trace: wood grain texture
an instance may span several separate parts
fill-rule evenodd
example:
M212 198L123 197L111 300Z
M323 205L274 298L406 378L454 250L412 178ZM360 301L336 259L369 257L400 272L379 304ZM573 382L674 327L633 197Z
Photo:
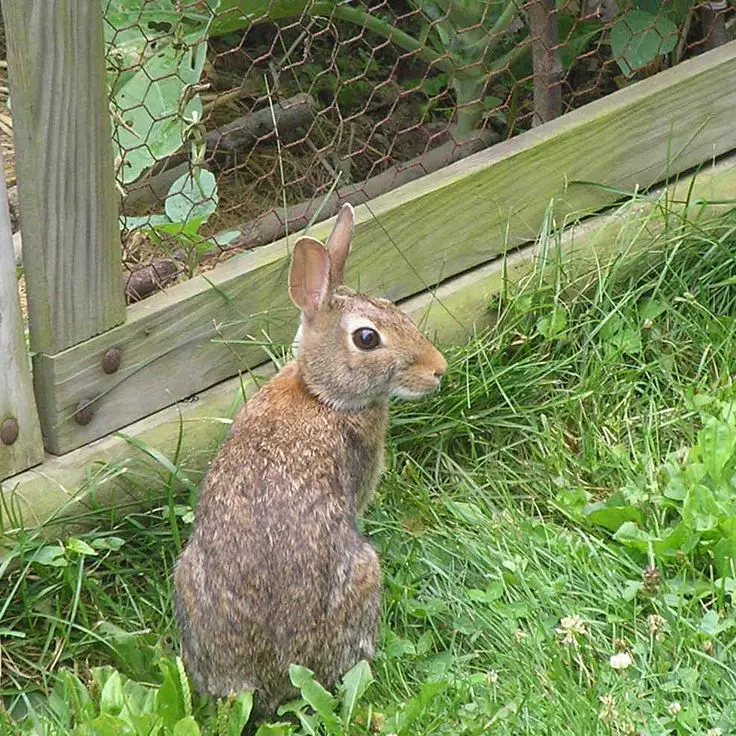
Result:
M121 277L121 257L107 92L105 86L104 44L100 3L87 0L2 0L8 51L8 62L15 136L19 193L32 346L35 352L53 354L123 322L125 316Z
M610 190L573 182L581 179L625 190L643 189L736 148L736 42L660 74L411 183L356 209L356 232L346 280L351 285L398 301L533 240L552 199L556 219L584 216L618 199ZM287 298L288 246L283 240L234 259L201 276L131 307L124 325L56 356L42 356L36 361L37 387L47 448L56 453L68 451L262 361L267 357L261 344L266 333L277 343L289 343L295 329L296 313ZM112 346L122 350L121 370L110 376L100 370L101 355ZM90 423L79 427L72 418L80 403L90 403L94 415ZM312 235L325 237L335 220L313 227Z
M733 199L736 189L736 155L693 177L689 176L646 200L634 200L607 214L593 217L562 232L556 252L569 276L595 278L598 270L623 254L668 249L670 240L660 238L666 226L676 228L686 210L693 221L705 226L732 208L733 204L704 206L697 201ZM93 496L95 503L137 502L124 478L132 476L139 480L138 487L146 487L146 479L162 472L156 462L119 436L110 436L60 457L47 456L47 461L37 469L24 472L0 485L0 491L27 527L45 523L52 518L63 517L69 529L69 517L86 513ZM555 277L551 262L541 243L524 247L505 257L443 282L438 289L409 298L400 305L441 346L462 344L468 336L492 324L491 301L509 283L520 283L532 276ZM235 378L216 385L189 401L169 407L124 429L123 433L171 458L178 450L181 466L187 469L189 480L198 483L225 431L221 418L231 418L244 393L248 395L256 385L274 373L270 363L254 369L256 380ZM691 206L666 204L670 217L662 216L662 202L689 199ZM56 534L60 527L48 527L45 533ZM182 429L182 446L178 449Z
M29 358L26 345L19 295L3 161L0 153L0 480L20 472L42 461L44 456L40 426L34 398ZM4 422L14 422L17 429L17 437L12 444L6 445L2 439ZM8 423L6 432L11 431Z

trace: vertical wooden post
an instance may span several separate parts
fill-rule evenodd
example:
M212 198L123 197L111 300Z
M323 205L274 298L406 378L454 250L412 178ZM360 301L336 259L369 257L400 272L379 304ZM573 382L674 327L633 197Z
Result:
M10 218L2 157L0 153L0 481L42 461L44 454L40 427L34 399L28 353L26 345L18 291Z
M19 196L28 296L32 351L52 355L125 321L125 312L121 272L121 258L108 101L105 82L103 23L99 0L2 0L15 137Z

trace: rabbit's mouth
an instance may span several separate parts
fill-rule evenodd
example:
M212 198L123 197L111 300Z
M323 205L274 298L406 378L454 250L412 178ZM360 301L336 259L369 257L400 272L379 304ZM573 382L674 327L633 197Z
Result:
M411 388L403 386L396 386L391 391L391 397L407 400L413 400L420 399L436 391L439 387L441 379L433 377L433 385L428 385L421 387L412 386Z

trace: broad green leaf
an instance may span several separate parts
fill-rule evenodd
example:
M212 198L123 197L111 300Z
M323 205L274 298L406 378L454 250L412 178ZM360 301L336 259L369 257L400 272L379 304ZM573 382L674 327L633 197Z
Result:
M134 731L133 727L109 713L103 712L99 716L89 723L87 734L90 736L137 736Z
M49 697L49 707L55 714L63 720L69 720L73 718L78 721L92 720L95 716L97 711L85 685L74 673L66 669L62 669Z
M573 15L557 12L558 24L558 33L560 44L560 59L564 68L567 69L573 65L594 38L602 33L605 25L598 21L583 21Z
M253 694L250 692L241 692L236 696L235 700L232 704L228 717L227 730L227 736L240 736L251 715L253 703Z
M110 669L109 674L102 689L100 696L100 712L116 716L120 713L124 705L123 686L123 679L121 675L118 671Z
M714 635L718 629L719 617L718 612L714 610L709 610L703 615L700 626L700 630L704 633L710 635Z
M156 649L157 635L152 632L138 632L134 633L128 632L107 621L100 621L97 627L98 631L106 639L113 649L117 667L129 676L144 681L150 679L150 672L155 669L154 663L160 652Z
M32 556L32 561L45 566L59 567L63 567L67 566L68 562L65 556L65 552L64 548L58 545L50 545L39 548Z
M721 483L724 470L732 461L736 447L736 430L727 422L711 417L706 422L698 434L698 438L701 454L700 458L711 478L717 483Z
M668 305L651 298L646 298L641 301L639 305L639 316L642 321L649 319L650 320L654 320L668 309Z
M120 714L121 718L134 725L133 716L142 715L155 712L157 692L155 688L148 686L136 681L127 679L123 685L123 696L124 706Z
M519 707L519 700L512 700L499 708L488 722L488 728L489 727L518 713Z
M729 536L721 539L714 545L713 550L714 563L720 577L726 577L733 576L736 572L736 538Z
M71 552L83 555L95 556L97 555L97 551L87 543L75 537L70 537L66 543L66 549Z
M667 498L678 501L684 501L690 486L690 482L689 474L682 469L676 459L670 459L666 463L663 469L663 473L666 480L665 486L663 490L663 495Z
M643 552L647 552L651 539L650 535L639 527L633 522L627 521L618 529L613 538L623 544Z
M544 337L549 340L557 339L563 335L567 326L567 316L565 310L556 306L550 314L540 318L537 323L537 331Z
M302 709L296 711L296 715L303 729L307 736L318 736L320 729L320 718L317 714L311 713L313 714L307 713Z
M623 589L621 592L621 596L623 600L629 602L635 599L637 594L643 589L643 583L640 581L630 581Z
M413 656L416 652L414 644L408 640L400 637L390 630L386 634L386 640L383 649L385 656L394 659L399 659L408 654Z
M610 40L612 53L624 75L630 76L637 70L649 64L660 55L668 53L674 49L678 39L678 30L676 25L664 15L654 15L637 9L633 9L621 15L611 29Z
M162 46L173 41L177 35L182 35L182 43L190 45L204 39L208 24L217 10L218 0L210 0L206 3L185 3L175 4L168 0L127 0L121 1L101 0L104 17L104 31L107 48L107 60L110 67L123 69L135 66L153 55Z
M144 713L130 713L128 716L130 723L134 729L137 736L162 736L162 728L163 722L158 714L150 712Z
M279 723L265 724L260 726L256 732L256 736L289 736L294 733L295 729L293 724L286 722L277 722Z
M216 178L212 172L206 169L196 169L193 173L187 172L179 178L171 185L165 201L165 212L172 223L183 223L193 219L200 220L203 224L216 211L218 199Z
M587 506L582 513L593 523L603 527L613 532L617 530L626 522L635 522L640 525L645 521L641 509L631 504L617 505L613 505L608 502L597 502Z
M349 672L345 674L342 680L342 700L341 715L342 725L346 728L349 726L357 703L362 697L374 680L371 671L370 667L367 661L361 659Z
M173 736L200 736L201 732L199 727L192 716L187 716L175 723L173 730Z
M156 161L174 152L182 146L185 117L201 116L202 108L199 96L188 101L182 114L182 99L185 89L198 83L201 76L206 55L206 43L201 43L194 47L181 46L170 44L150 59L115 95L117 113L124 123L117 125L115 136L122 162L120 175L124 183L133 182Z
M669 531L660 539L653 540L652 544L652 548L655 555L662 558L673 557L679 553L688 554L696 547L700 539L700 535L685 521L680 521L674 528Z
M92 540L91 545L95 550L108 550L117 551L125 544L125 540L121 538L113 536L108 537L99 537Z
M179 670L175 662L169 659L160 659L159 666L163 675L163 681L157 693L156 711L160 714L166 727L170 729L177 723L188 715L184 694L181 688Z
M492 603L500 599L503 595L505 588L503 581L498 580L489 584L485 590L473 589L469 589L467 593L470 600L481 603Z
M406 601L405 606L407 613L422 619L430 619L442 613L446 610L447 606L446 602L440 598L432 598L420 600L410 598Z
M683 504L682 516L685 522L696 531L701 532L711 531L718 526L721 510L711 490L703 484L696 484L689 490Z
M292 684L300 691L302 697L323 720L326 726L330 727L337 725L337 720L334 714L338 701L319 683L314 678L313 671L298 665L291 665L288 670Z
M159 225L170 223L168 216L161 214L152 214L141 216L127 216L121 217L122 226L125 230L130 231L141 229L149 229Z

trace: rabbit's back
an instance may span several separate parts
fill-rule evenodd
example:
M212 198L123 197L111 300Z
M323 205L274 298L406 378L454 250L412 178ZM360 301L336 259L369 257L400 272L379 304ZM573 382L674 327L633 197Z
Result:
M369 494L381 464L387 411L381 407L353 416L332 412L302 390L296 366L288 366L248 402L234 422L231 435L214 461L203 486L193 534L178 563L175 575L177 616L182 630L183 655L198 689L220 696L243 688L256 688L267 711L292 693L288 681L288 664L298 663L310 668L326 682L331 682L362 656L370 656L378 616L380 572L376 554L355 528L356 506Z

